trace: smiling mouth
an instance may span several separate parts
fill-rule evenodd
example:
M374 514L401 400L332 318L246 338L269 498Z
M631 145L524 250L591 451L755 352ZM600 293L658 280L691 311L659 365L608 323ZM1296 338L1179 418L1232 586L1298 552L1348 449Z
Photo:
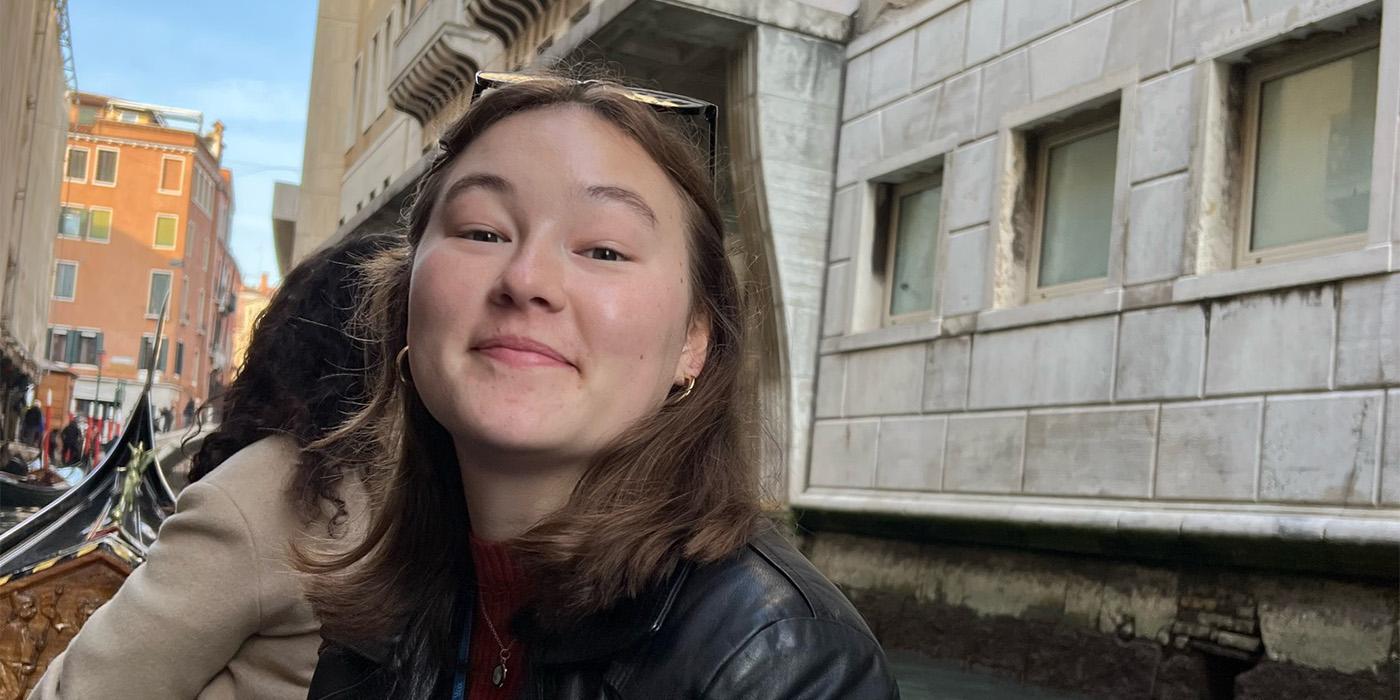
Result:
M574 365L549 346L527 338L510 336L502 336L485 341L471 348L494 361L513 367L551 367L575 369Z

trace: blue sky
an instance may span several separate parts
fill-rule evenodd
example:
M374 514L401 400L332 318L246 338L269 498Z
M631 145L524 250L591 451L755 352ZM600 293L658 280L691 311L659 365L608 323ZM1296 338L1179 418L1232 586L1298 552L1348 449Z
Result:
M277 279L270 218L273 181L299 182L316 16L316 0L242 0L238 2L70 0L69 9L78 89L133 100L203 111L206 131L216 119L226 124L223 164L234 172L235 206L231 246L245 280L255 284L260 272L268 272L272 281Z

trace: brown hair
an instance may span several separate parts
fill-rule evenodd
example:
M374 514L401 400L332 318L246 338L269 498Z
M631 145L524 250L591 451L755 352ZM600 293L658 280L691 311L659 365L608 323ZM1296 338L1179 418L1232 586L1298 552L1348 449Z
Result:
M533 613L539 627L559 633L581 618L636 595L670 575L683 558L701 563L723 559L744 545L760 518L758 473L746 427L754 424L751 382L741 379L746 321L740 290L726 256L722 218L704 159L676 123L628 97L616 84L604 81L576 82L547 74L533 80L488 91L448 130L439 156L422 179L409 215L407 241L366 264L368 285L360 321L383 359L372 382L370 403L319 447L356 459L390 465L368 474L374 513L365 541L340 557L303 556L303 569L319 575L309 592L327 638L371 644L393 638L398 691L406 697L430 694L455 648L452 629L458 595L471 573L466 536L468 516L450 434L428 411L410 382L401 382L393 359L406 344L407 299L414 251L423 236L450 162L490 127L523 111L562 106L585 108L633 138L661 166L686 205L692 313L704 315L711 329L706 361L691 395L638 422L592 459L565 506L509 543L535 586ZM386 445L382 431L403 427L396 455L375 455L373 446Z

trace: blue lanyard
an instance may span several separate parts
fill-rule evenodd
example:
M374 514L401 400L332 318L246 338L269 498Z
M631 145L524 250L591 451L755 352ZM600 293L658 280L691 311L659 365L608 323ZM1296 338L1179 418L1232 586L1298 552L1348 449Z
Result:
M466 675L468 660L466 653L472 644L472 626L468 624L462 624L462 643L456 647L456 675L452 676L452 700L466 700Z

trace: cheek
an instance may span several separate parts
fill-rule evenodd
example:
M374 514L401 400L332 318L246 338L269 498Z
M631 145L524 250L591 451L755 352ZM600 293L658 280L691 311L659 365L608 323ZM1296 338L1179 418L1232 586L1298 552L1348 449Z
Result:
M688 316L688 293L683 285L669 280L650 279L598 290L589 296L587 317L596 319L596 323L588 323L586 330L592 337L590 344L623 365L623 369L634 376L639 369L668 375L673 370L669 365L652 369L653 363L673 363L683 343L685 320Z
M460 264L455 264L441 248L425 247L415 261L410 284L408 310L408 339L410 345L419 345L424 349L435 340L451 333L451 329L462 327L466 316L471 313L473 292L471 280L476 276L464 273Z

